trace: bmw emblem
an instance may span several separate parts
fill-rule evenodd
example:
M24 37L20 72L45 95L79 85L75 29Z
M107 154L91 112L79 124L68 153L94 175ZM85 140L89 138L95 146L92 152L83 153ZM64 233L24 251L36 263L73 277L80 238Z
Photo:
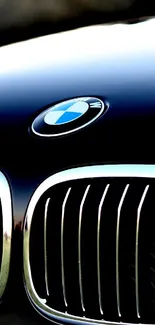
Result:
M65 101L62 102L50 107L43 112L38 116L35 119L32 125L32 129L33 133L40 136L47 137L59 136L72 133L73 132L81 129L87 126L91 123L95 121L106 110L105 105L100 99L93 97L79 97L81 98L76 98Z

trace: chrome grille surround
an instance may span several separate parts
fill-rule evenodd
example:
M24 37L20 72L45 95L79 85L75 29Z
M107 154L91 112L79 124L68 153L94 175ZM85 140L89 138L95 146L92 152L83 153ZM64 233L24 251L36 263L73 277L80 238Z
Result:
M0 298L2 297L3 293L4 293L8 278L10 265L11 244L12 234L12 210L11 195L9 185L4 175L0 172L0 197L2 216L2 236L3 234L2 243L2 256L1 260L0 277Z
M45 191L53 186L67 181L80 179L91 178L109 177L120 178L148 178L152 179L155 178L155 165L99 165L95 166L82 167L71 169L55 174L44 181L37 189L34 193L28 206L25 219L23 233L24 231L24 243L23 247L24 267L25 287L29 298L35 309L42 315L49 320L53 321L57 323L63 323L67 322L70 323L93 324L120 324L120 322L108 322L110 321L92 319L84 317L80 317L66 313L61 312L51 308L46 303L46 299L41 298L37 293L34 286L32 278L30 262L30 254L29 250L30 240L30 234L31 224L35 207L38 201L42 195ZM138 227L141 207L146 194L147 194L148 185L145 190L142 197L137 214L136 245L137 245L138 235ZM125 189L123 194L122 199L118 208L118 226L119 224L119 217L121 206L129 186L129 183ZM137 315L139 319L138 293L138 282L136 282L136 303ZM117 303L118 313L120 313L119 298L119 288L116 288L117 292ZM98 282L99 287L98 288L101 313L102 314L100 290L100 286ZM82 288L80 274L80 265L79 268L79 279L81 292L82 294ZM118 281L118 273L119 272L117 262L116 263L116 275ZM138 245L136 247L136 263L138 268L137 258L138 252ZM117 248L118 239L116 235L116 255L118 255ZM98 278L100 281L99 264L98 264ZM106 190L104 191L108 190L109 183ZM135 270L137 275L138 270ZM115 284L119 283L117 280ZM127 324L125 323L121 322L121 324ZM100 214L98 217L100 218ZM62 273L63 275L63 268ZM103 195L104 198L104 192ZM118 228L117 231L118 234Z

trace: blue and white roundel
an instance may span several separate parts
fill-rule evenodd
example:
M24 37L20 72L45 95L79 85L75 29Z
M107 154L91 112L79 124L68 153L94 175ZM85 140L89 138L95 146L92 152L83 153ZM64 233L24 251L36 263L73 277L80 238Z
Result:
M86 112L89 108L89 104L85 101L79 100L81 101L76 100L72 100L64 104L58 105L57 105L51 109L50 110L45 116L44 121L49 125L60 125L71 122L82 116L82 115L86 113Z
M104 103L99 99L95 97L81 97L77 98L71 99L64 101L45 109L43 112L36 117L32 124L32 131L35 135L39 136L48 137L55 137L64 135L72 133L81 129L87 126L96 120L100 116L105 112L106 108Z

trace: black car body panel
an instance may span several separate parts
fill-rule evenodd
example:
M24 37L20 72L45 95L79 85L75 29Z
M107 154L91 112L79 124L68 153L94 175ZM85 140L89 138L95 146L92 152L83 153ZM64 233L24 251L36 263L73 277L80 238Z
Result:
M34 191L43 180L57 172L74 167L104 164L155 164L154 148L155 100L155 44L152 30L155 26L155 19L137 24L130 25L96 26L58 34L0 48L0 147L1 151L0 168L7 178L11 189L13 204L13 240L10 276L1 306L0 320L1 324L6 324L5 315L10 318L11 324L37 324L44 321L35 314L28 301L24 288L22 273L23 266L22 257L22 226L28 203ZM98 97L108 106L107 112L90 125L76 132L56 138L44 138L34 135L31 130L32 123L37 116L51 105L70 99L84 96Z

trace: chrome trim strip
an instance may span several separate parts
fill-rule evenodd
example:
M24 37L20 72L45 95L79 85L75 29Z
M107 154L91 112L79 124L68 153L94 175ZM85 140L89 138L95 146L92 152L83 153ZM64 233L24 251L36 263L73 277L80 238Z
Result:
M140 219L142 207L147 193L149 188L149 185L146 186L140 201L137 212L137 218L136 233L136 237L135 254L135 287L136 303L136 307L137 317L140 318L140 314L139 297L139 277L138 273L139 273L138 267L139 249L138 245L139 239L139 233Z
M79 280L80 294L81 304L83 312L85 312L84 302L83 293L82 278L82 274L81 257L81 232L82 218L83 208L88 192L90 188L90 185L88 185L84 193L80 206L79 216L79 220L78 237L78 260L79 276Z
M48 198L45 204L44 219L44 257L45 273L45 283L47 296L49 296L48 280L48 276L47 263L47 218L48 208L50 200L50 198Z
M63 296L64 302L66 307L68 307L66 295L65 277L64 272L64 247L63 243L64 239L64 223L65 209L66 205L71 189L70 187L69 189L68 189L63 202L62 209L61 226L61 268L62 284Z
M120 222L120 218L122 206L124 202L124 200L126 196L129 186L129 184L127 184L124 190L118 207L117 218L116 235L116 290L117 306L118 316L121 317L120 304L120 297L119 280L119 236Z
M101 283L100 266L100 230L101 216L103 204L105 200L106 195L108 191L110 184L106 184L108 185L106 186L102 196L101 199L98 210L98 216L97 233L97 270L98 288L98 294L99 306L101 315L103 315L102 297L101 290Z
M3 239L2 258L1 262L0 277L0 296L1 298L3 294L7 283L9 273L10 265L11 246L12 234L12 210L11 195L9 185L4 175L0 172L0 198L2 210L2 219Z
M31 224L35 207L38 201L44 192L49 188L57 184L62 183L69 180L84 179L88 178L111 177L121 177L149 178L151 179L155 178L155 165L98 165L94 166L80 167L63 171L55 174L46 179L40 185L36 190L33 195L28 206L24 222L23 235L23 260L25 284L26 291L31 302L38 312L46 318L58 323L63 322L68 322L74 324L77 322L87 325L94 324L119 324L116 322L110 322L81 317L69 314L64 313L51 308L46 304L46 299L39 297L35 289L32 278L31 271L29 251L30 233L31 228Z

